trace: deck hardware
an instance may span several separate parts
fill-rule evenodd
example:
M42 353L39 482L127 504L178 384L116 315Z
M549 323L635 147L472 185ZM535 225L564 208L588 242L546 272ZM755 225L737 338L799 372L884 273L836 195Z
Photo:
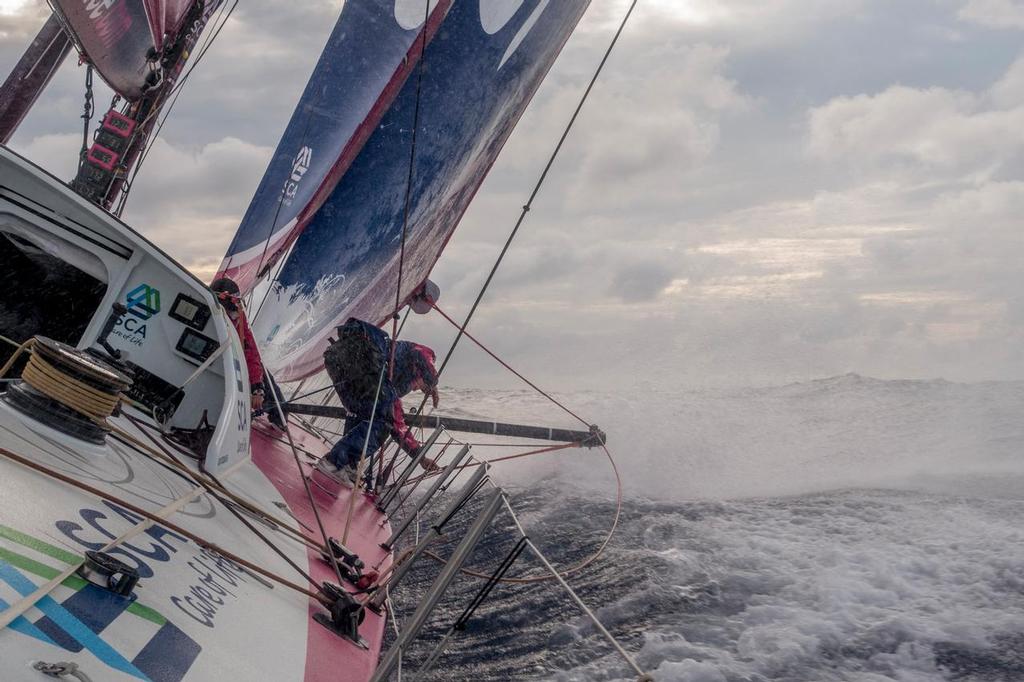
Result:
M109 335L113 332L114 328L120 320L128 311L127 307L123 304L119 302L112 303L112 309L95 342L102 347L113 359L118 360L122 359L122 354L120 350L114 348L109 344L108 339Z
M363 649L369 649L368 643L359 635L359 626L365 618L365 607L338 585L325 581L322 585L322 592L331 602L328 613L319 612L314 615L314 619L323 626L337 635L348 639Z
M333 537L328 538L328 546L336 561L344 579L352 584L356 584L363 575L364 563L357 554L342 544ZM329 564L331 560L326 551L321 551L321 558L324 562Z
M107 362L66 344L38 335L19 349L18 353L31 350L29 360L22 373L22 382L11 385L3 399L20 412L49 427L76 438L96 444L103 444L109 427L105 421L114 411L120 399L120 394L131 385L131 379L115 369ZM15 354L3 368L5 372L19 355Z
M91 551L85 551L86 561L77 569L77 574L91 583L124 597L133 597L133 592L138 583L140 577L137 569L121 561L107 552Z
M91 678L81 671L76 663L70 662L58 662L51 664L42 661L38 661L33 664L33 669L40 672L49 677L58 678L73 677L83 682L91 682Z

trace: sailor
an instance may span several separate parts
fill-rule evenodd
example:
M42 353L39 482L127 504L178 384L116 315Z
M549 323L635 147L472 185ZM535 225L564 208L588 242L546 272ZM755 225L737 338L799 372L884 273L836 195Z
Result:
M257 345L246 317L238 285L231 279L224 277L214 281L210 286L235 327L241 341L250 383L252 412L257 415L265 412L271 423L281 430L286 429L276 403L282 400L280 390L269 373L264 368ZM265 386L265 377L269 379L270 387ZM267 399L267 389L271 398Z
M347 480L354 483L358 463L364 452L371 459L389 434L410 457L416 457L420 445L405 422L401 398L413 391L420 391L430 398L435 408L439 401L437 386L438 376L434 366L435 354L430 348L416 343L401 341L394 344L393 371L388 371L392 345L386 334L374 325L352 318L338 329L338 341L333 340L324 355L325 367L347 412L343 436L317 464L318 471L337 481ZM429 471L438 468L433 459L423 457L420 466Z

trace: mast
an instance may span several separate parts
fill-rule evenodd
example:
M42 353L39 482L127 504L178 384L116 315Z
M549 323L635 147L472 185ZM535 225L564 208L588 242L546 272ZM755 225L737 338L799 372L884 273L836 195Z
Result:
M0 144L7 144L26 115L61 64L71 48L71 42L55 15L51 14L25 52L0 88Z

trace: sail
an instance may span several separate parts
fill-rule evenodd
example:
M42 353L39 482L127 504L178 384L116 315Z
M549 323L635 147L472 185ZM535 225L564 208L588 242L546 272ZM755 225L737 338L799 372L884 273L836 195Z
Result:
M511 131L587 6L589 0L484 0L453 3L425 51L422 78L408 78L364 145L289 250L271 286L255 298L255 333L269 367L284 381L302 378L321 370L323 350L335 327L351 315L381 324L394 312L396 293L403 302L425 280ZM400 254L409 169L413 119L418 104L419 116L404 259ZM372 61L373 44L368 44L361 61Z
M90 2L79 0L52 0L54 9L87 58L114 91L133 101L141 97L148 84L153 84L158 69L159 57L167 40L172 42L194 0L109 0Z
M432 2L429 20L424 24L427 8L424 0L355 0L345 3L344 8L228 251L218 276L231 276L245 293L255 284L258 273L267 269L299 235L336 186L404 84L419 59L423 38L430 39L453 2Z

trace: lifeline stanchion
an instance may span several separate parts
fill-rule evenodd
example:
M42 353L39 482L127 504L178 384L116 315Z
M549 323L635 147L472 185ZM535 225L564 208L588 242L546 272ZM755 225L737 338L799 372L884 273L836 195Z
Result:
M485 501L482 510L447 562L412 616L407 620L400 636L387 653L370 682L380 682L387 680L401 656L402 652L416 636L465 562L470 556L501 507L504 496L500 488L496 488Z
M420 463L427 452L434 444L442 432L442 428L438 427L431 435L420 447L396 481L383 496L377 504L377 508L383 511L387 511L388 507L394 500L400 490L416 466Z
M397 540L409 527L428 503L432 500L435 494L456 469L465 456L470 452L470 445L464 445L440 474L429 490L423 495L414 509L409 512L403 522L382 545L386 549L391 549Z
M461 615L452 624L432 651L425 662L416 670L416 677L425 674L429 671L451 637L456 631L465 630L468 621L479 607L488 597L493 589L526 547L527 538L523 537L514 547L496 569L490 580L486 582Z
M409 558L393 572L392 576L388 581L387 585L395 585L404 577L415 561L441 534L444 527L453 517L481 487L488 472L488 467L480 467L474 473L438 520L430 529L411 552ZM369 601L369 606L378 611L386 598L385 590L379 590Z

